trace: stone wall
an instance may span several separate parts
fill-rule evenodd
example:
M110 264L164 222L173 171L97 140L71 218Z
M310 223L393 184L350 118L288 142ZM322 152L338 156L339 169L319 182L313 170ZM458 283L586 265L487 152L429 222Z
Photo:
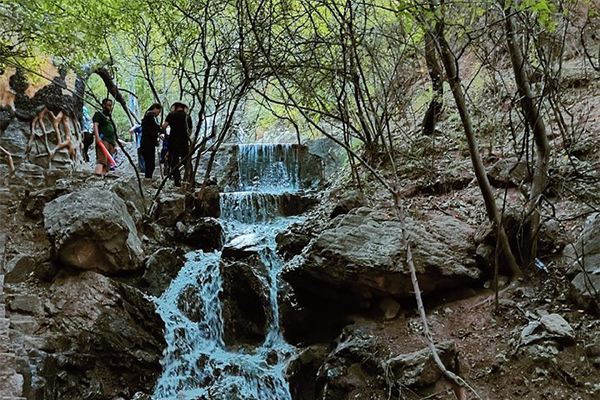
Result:
M80 123L83 104L84 80L73 73L59 69L48 60L43 60L36 73L8 68L0 72L0 146L10 153L17 169L23 164L34 164L44 169L76 169L82 162L81 148L82 138ZM0 162L2 169L7 165L3 156Z

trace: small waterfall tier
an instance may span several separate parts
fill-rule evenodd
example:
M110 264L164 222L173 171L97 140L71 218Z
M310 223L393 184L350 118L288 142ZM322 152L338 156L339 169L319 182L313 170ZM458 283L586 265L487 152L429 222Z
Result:
M281 196L277 194L246 191L248 192L241 192L221 193L220 198L221 214L224 219L236 221L244 223L262 223L276 219L282 215L280 206L281 200Z
M254 191L258 190L271 192L296 191L300 188L300 163L298 153L298 147L291 144L246 144L238 146L238 168L240 180L240 189L244 191Z

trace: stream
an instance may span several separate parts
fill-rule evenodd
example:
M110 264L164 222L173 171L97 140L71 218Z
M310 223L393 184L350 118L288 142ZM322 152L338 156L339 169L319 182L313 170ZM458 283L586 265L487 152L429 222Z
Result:
M279 200L282 193L299 191L299 162L291 145L253 144L238 146L239 191L221 194L221 223L225 226L226 246L246 242L259 243L259 255L268 272L266 279L272 311L269 316L266 340L261 345L230 348L224 342L224 325L220 295L223 284L220 271L221 252L206 253L199 251L188 253L185 265L160 298L156 299L157 311L165 323L167 347L162 359L163 373L157 384L153 398L185 400L199 399L248 400L291 400L288 384L283 376L286 363L295 348L284 341L280 331L277 300L278 279L283 263L275 252L275 235L299 217L283 218L280 213ZM180 308L182 295L193 290L201 300L194 306L199 317L192 322Z

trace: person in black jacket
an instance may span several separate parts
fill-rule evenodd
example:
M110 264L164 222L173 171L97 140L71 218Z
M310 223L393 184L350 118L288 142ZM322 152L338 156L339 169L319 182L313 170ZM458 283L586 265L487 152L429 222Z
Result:
M181 187L181 178L178 164L188 155L190 136L192 128L192 121L187 112L187 105L177 102L172 105L171 110L167 117L163 126L163 131L170 125L170 133L168 139L168 162L172 170L172 174L175 187Z
M140 147L145 163L145 177L151 179L155 168L156 157L155 153L155 149L158 144L158 139L159 135L162 131L157 118L163 107L157 103L151 106L146 113L142 121L142 135Z

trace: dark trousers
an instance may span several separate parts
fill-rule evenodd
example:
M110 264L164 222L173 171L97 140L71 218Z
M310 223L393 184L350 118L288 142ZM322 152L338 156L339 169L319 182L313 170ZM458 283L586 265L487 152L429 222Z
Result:
M145 171L145 163L144 158L142 153L142 149L141 147L137 149L138 160L138 164L140 169L140 172L144 173Z
M183 155L176 151L169 150L168 154L169 164L172 171L172 176L174 183L175 187L181 187L181 181L180 168L183 166L176 166L182 159Z
M85 161L89 163L89 156L88 154L89 148L94 141L94 137L91 133L87 132L84 132L83 141L83 156Z
M145 178L152 178L153 173L155 168L155 146L142 145L140 149L144 160L145 166Z

